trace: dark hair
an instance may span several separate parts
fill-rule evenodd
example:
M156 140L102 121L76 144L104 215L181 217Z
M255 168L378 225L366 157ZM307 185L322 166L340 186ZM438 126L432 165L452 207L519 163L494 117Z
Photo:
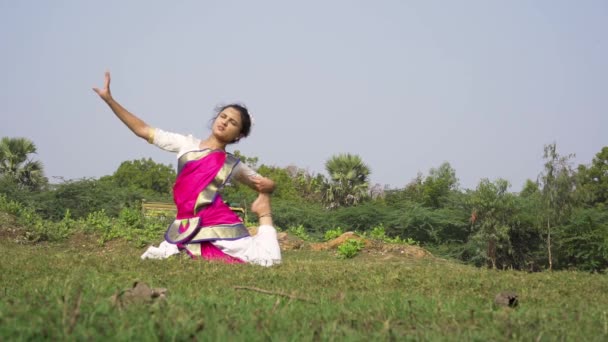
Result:
M240 115L242 125L240 133L243 137L247 137L250 133L251 127L251 117L248 110L244 104L234 103L226 105L220 106L216 106L214 120L223 111L228 108L234 109L238 111ZM237 138L234 142L236 142L241 138Z

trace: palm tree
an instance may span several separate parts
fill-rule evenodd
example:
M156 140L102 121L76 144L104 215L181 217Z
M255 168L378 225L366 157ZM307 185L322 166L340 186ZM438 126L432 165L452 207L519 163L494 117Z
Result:
M32 189L38 189L43 185L47 183L47 179L44 175L43 170L43 164L39 161L34 161L28 158L28 155L36 153L36 147L32 141L26 138L15 138L3 137L0 143L0 176L10 178L20 185Z
M326 170L330 176L331 182L326 193L326 199L331 207L355 205L368 196L370 168L366 165L358 155L344 154L340 154L332 157L325 163Z

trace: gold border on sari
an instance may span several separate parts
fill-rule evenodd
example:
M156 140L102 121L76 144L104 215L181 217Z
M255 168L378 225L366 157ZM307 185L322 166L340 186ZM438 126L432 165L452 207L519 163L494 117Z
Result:
M231 174L234 167L239 162L238 158L237 158L232 155L227 153L226 158L224 164L217 174L213 181L199 194L195 203L193 213L195 216L197 212L207 205L211 204L219 190L226 182Z
M190 237L195 234L199 227L200 217L194 217L187 219L177 219L173 221L166 231L165 238L168 242L173 243L181 243L186 240ZM179 231L181 227L187 225L187 229L181 233Z
M201 228L192 238L189 242L190 243L200 242L204 241L217 240L236 239L248 236L250 236L249 232L242 223L238 223L234 224L229 224L217 225L206 227Z
M186 248L189 253L191 257L202 257L201 249L201 245L199 244L185 244L184 247Z
M178 160L178 174L179 174L185 165L186 163L200 159L206 156L212 152L217 150L206 149L204 150L196 151L192 151L188 152L181 156Z

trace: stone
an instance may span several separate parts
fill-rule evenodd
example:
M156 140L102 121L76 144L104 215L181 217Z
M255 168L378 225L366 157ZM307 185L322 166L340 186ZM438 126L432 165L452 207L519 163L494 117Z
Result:
M304 244L304 240L301 239L292 235L288 234L285 232L279 232L278 234L277 232L277 237L280 247L281 251L296 250L301 248Z
M518 294L513 291L502 291L495 296L494 303L499 306L515 308L518 304Z
M167 294L167 288L151 288L145 283L136 281L132 288L120 291L113 295L111 298L113 304L119 307L123 307L127 305L136 303L145 304L151 304L157 301L165 299Z

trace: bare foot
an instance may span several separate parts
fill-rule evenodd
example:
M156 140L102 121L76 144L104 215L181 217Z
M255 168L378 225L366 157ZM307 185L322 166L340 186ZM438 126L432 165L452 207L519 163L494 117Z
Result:
M271 212L270 203L270 198L269 194L261 193L260 193L258 197L256 199L252 204L251 208L252 212L259 216L267 214Z
M256 200L252 204L251 208L252 212L256 214L259 218L260 225L272 225L271 209L270 202L270 195L265 193L260 193Z

